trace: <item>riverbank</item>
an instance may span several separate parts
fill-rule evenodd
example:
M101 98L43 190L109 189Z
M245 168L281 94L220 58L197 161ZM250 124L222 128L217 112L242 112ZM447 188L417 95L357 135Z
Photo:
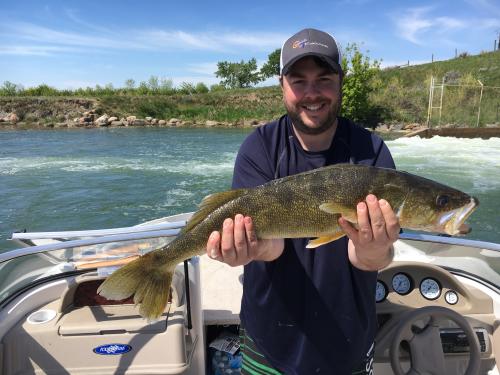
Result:
M0 97L0 130L58 129L75 128L165 127L170 128L250 128L260 126L282 115L284 111L280 92L272 89L262 89L257 96L256 91L241 92L219 96L215 93L200 100L199 96L196 100L188 96L168 97L113 97L90 99L92 98L12 97ZM440 131L427 129L426 124L394 122L389 124L381 123L374 129L381 134L391 134L390 138L416 135L427 137L434 135L464 137L472 138L477 137L484 138L500 136L500 124L492 124L479 128L474 127L466 128L451 124L442 126Z
M284 110L279 89L272 87L247 90L227 90L221 93L217 92L207 94L185 95L153 95L147 96L113 95L96 98L28 97L0 97L0 127L32 128L119 127L123 126L192 127L249 127L261 124L280 116Z
M265 120L251 119L244 119L240 121L225 121L207 120L199 117L189 118L176 117L160 118L149 116L140 117L142 110L130 105L130 112L114 109L102 104L101 100L84 99L34 98L0 98L0 129L28 129L61 128L87 128L110 127L143 127L147 126L162 127L246 127L257 126L266 122Z

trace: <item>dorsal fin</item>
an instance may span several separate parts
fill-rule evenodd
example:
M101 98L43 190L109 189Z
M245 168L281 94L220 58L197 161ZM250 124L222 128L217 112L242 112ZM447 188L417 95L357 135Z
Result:
M189 231L203 220L213 211L230 201L242 195L246 194L247 189L236 189L218 193L215 193L204 197L199 206L199 210L195 212L186 225L183 229L183 233Z

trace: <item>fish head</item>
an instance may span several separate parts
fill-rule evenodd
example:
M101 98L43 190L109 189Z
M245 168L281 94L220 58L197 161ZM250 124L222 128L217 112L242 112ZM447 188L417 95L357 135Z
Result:
M416 230L420 230L451 235L463 234L468 233L469 229L465 222L468 217L472 214L479 204L478 199L459 190L443 185L431 180L419 178L419 181L413 185L398 214L402 228L403 227Z

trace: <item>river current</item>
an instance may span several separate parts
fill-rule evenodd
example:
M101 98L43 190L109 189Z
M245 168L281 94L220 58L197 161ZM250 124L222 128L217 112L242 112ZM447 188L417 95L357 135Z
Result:
M0 252L19 247L9 240L11 232L19 230L43 231L95 229L128 226L165 216L194 210L205 195L230 188L233 165L237 150L249 130L217 129L134 128L130 129L98 129L31 131L0 131ZM401 138L386 141L396 161L397 168L442 182L462 190L477 197L481 204L468 221L474 230L465 237L500 243L500 138L483 139L464 139L436 137L431 139Z

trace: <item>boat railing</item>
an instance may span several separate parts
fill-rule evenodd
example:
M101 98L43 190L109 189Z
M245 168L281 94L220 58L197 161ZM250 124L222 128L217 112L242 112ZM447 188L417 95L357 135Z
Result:
M158 224L127 227L106 229L94 230L65 231L49 232L16 232L12 234L11 239L15 240L52 239L61 239L78 238L102 236L145 232L162 231L160 230L176 229L183 228L186 224L186 220L183 221L169 222Z
M409 240L438 243L461 246L466 246L496 251L500 251L500 244L485 241L475 240L458 237L444 236L434 235L415 233L401 233L399 237L402 240Z
M15 258L33 254L65 249L88 246L109 243L131 241L155 238L170 237L177 236L180 231L180 228L176 229L170 229L133 233L126 233L81 239L56 242L48 244L25 247L9 251L4 253L0 253L0 263Z

